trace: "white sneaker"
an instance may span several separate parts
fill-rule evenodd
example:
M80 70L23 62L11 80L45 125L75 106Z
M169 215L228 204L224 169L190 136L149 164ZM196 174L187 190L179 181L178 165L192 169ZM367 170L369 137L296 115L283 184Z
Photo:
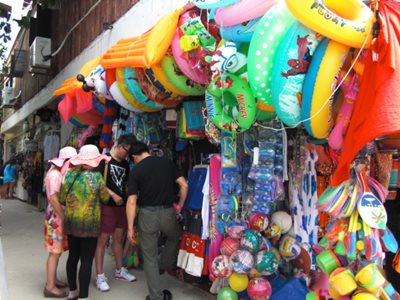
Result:
M136 281L136 277L128 272L128 270L124 267L123 267L119 270L115 270L115 278L117 279L126 281L131 282Z
M106 292L110 290L110 287L107 282L107 277L103 274L96 275L96 283L97 289L101 291L102 292Z

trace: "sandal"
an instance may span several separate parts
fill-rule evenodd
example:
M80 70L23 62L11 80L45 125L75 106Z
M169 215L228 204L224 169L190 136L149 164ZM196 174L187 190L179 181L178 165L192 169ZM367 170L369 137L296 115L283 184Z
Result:
M60 294L56 294L50 291L45 287L43 293L44 297L47 298L63 298L67 297L68 294L65 292L64 292Z

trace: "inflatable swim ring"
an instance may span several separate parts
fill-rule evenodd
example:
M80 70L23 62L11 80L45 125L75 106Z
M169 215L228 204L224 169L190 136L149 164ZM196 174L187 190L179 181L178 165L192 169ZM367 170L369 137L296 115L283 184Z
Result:
M304 121L304 125L309 134L318 139L322 139L327 137L332 126L331 105L333 96L329 99L335 88L338 76L348 51L349 47L331 40L326 39L320 43L315 52L304 81L302 93L302 99L301 116L303 120L310 118L310 120ZM329 105L324 105L326 101L331 101Z
M293 15L303 24L307 27L331 39L354 48L361 48L365 42L364 48L368 48L371 42L372 36L372 32L373 12L360 0L327 0L323 1L307 0L285 0L288 8Z
M231 26L235 25L258 18L262 16L273 6L278 3L278 0L242 0L229 6L219 7L215 12L214 18L216 23L221 26Z
M251 41L248 54L248 73L249 83L254 96L260 101L268 105L272 105L272 94L271 90L272 80L272 69L276 54L276 51L282 39L295 20L286 7L285 3L281 2L273 7L263 16L258 25Z
M288 126L297 126L301 120L300 106L301 104L301 93L305 76L311 62L313 54L323 37L296 21L284 36L278 48L272 71L272 102L275 111L279 118Z
M233 74L225 73L211 82L206 91L207 118L211 120L217 127L224 131L233 133L246 131L254 123L257 110L257 107L254 98L248 85L243 79Z

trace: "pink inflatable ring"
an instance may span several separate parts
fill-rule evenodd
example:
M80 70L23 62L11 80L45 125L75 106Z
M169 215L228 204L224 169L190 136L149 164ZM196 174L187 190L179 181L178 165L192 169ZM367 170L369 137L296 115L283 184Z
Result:
M218 25L223 26L233 26L262 16L274 5L280 1L278 0L243 0L239 2L228 6L220 7L215 11L215 21Z

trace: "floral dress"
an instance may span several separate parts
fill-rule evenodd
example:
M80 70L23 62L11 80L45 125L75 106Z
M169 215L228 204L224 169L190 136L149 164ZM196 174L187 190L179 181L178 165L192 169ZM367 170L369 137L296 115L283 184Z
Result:
M44 237L44 245L46 250L51 253L59 254L64 251L68 250L68 246L67 237L63 233L63 222L60 216L58 216L53 207L49 202L45 212ZM45 179L46 193L49 201L51 195L55 194L60 192L60 190L62 179L62 175L60 171L56 166L52 166L48 172Z

